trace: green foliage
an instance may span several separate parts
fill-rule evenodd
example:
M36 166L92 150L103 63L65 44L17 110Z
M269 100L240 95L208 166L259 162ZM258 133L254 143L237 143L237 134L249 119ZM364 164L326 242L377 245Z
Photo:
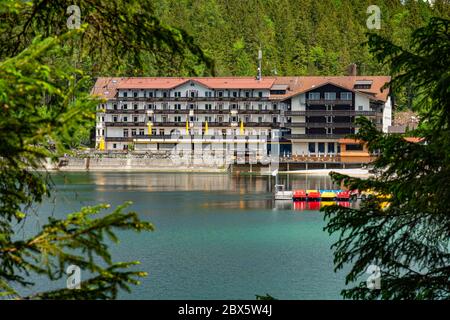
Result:
M25 299L116 299L119 290L128 290L147 274L132 267L138 262L113 262L107 246L117 240L116 230L149 231L154 229L150 223L141 221L136 212L125 212L124 205L107 214L105 205L83 208L62 220L52 219L40 230L19 240L14 232L27 219L31 205L42 201L51 191L47 174L42 170L48 161L53 161L71 148L77 146L88 137L89 129L94 122L95 106L101 102L88 94L93 82L92 76L106 72L138 74L149 61L155 70L169 70L157 64L161 61L187 73L213 73L212 62L185 31L160 23L149 2L88 0L76 2L81 8L83 26L68 33L66 8L74 3L70 1L19 1L9 0L0 2L0 107L2 114L0 126L0 296ZM79 290L59 289L48 292L36 292L26 296L22 291L23 287L33 288L32 275L41 275L52 281L65 277L65 267L75 264L90 275L81 285Z
M261 47L263 51L263 75L307 75L345 75L348 64L357 63L360 74L389 74L388 68L374 59L366 46L360 47L367 39L365 34L369 31L366 26L367 12L368 6L374 4L380 6L382 19L381 30L375 32L385 36L399 45L407 45L411 32L417 28L426 24L432 16L450 17L450 6L448 1L437 1L433 7L427 1L391 1L345 0L334 1L298 0L294 1L286 0L191 0L187 1L171 0L160 0L155 3L155 11L162 21L184 29L194 38L194 42L214 57L218 75L240 75L255 76L257 65L257 50ZM242 50L236 58L236 47L237 43Z
M183 30L161 22L154 11L152 2L148 1L129 0L123 1L91 0L82 0L74 2L70 0L52 0L18 1L10 0L0 3L0 41L2 45L0 49L0 58L10 57L25 49L33 38L40 35L44 37L61 35L67 32L67 21L70 15L66 12L68 7L75 4L80 7L81 15L81 21L86 27L86 31L77 39L73 39L70 48L73 54L73 58L71 62L75 65L86 64L82 69L90 71L89 75L101 75L105 72L112 72L133 75L143 74L144 62L150 60L155 64L164 61L182 68L193 74L197 70L192 65L205 64L205 73L214 71L212 62L194 42L193 38ZM186 56L190 59L188 64L185 60Z
M93 116L94 106L100 103L79 89L87 79L81 70L47 65L48 60L65 56L62 44L79 32L72 32L60 37L36 38L31 45L17 56L0 62L0 107L3 115L0 119L0 183L0 296L39 299L57 298L64 299L103 299L116 298L119 289L129 290L129 284L138 284L138 277L146 276L144 272L126 270L138 262L114 263L108 251L107 241L117 242L116 230L150 231L154 229L150 223L140 221L135 212L124 213L125 206L118 207L111 213L97 217L100 211L109 207L105 205L83 208L61 220L50 218L48 223L37 234L26 239L15 240L14 234L15 226L27 217L27 208L36 202L41 202L49 193L49 185L45 175L36 170L42 169L47 158L57 158L70 144L73 134ZM76 265L93 276L81 284L81 290L62 289L49 292L35 293L28 297L21 295L19 286L33 286L28 277L32 274L46 275L52 281L65 276L65 267L71 264Z
M389 206L382 208L383 197L375 197L363 203L359 209L346 208L335 206L325 208L328 232L339 234L339 239L334 245L336 270L348 264L352 267L346 278L347 283L357 283L355 287L343 291L344 298L364 299L450 299L450 213L448 205L450 198L450 20L433 18L427 26L419 29L412 34L410 50L406 50L378 35L371 35L369 42L373 54L383 63L387 63L395 72L392 83L393 87L413 83L419 100L416 107L422 119L419 129L407 134L425 139L420 143L407 142L402 135L386 135L378 132L372 123L363 117L357 121L363 126L355 137L367 141L370 152L381 151L380 156L373 163L376 176L368 179L352 178L338 174L331 174L334 180L345 183L349 188L363 190L372 189L383 195L390 195ZM381 290L369 290L364 281L359 283L370 263L381 267Z
M270 295L268 294L264 295L256 295L256 300L278 300L276 299Z

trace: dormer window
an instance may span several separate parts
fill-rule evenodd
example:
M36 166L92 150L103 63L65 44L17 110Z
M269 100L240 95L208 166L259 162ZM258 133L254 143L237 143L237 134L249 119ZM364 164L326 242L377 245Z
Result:
M371 88L373 81L371 80L358 80L355 82L354 89L371 89Z

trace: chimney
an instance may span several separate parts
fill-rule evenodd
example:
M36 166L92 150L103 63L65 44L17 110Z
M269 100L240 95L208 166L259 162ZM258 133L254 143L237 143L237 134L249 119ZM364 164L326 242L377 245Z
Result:
M261 80L262 76L262 69L261 71L262 67L261 63L262 61L262 51L260 48L258 51L258 64L257 75L257 79L258 81Z
M357 65L354 63L353 63L348 66L348 75L351 76L357 76Z

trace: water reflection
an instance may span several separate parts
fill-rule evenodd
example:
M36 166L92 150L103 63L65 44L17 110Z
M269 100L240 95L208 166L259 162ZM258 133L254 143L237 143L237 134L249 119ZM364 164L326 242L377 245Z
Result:
M272 191L275 184L275 177L269 176L218 174L160 173L146 173L140 172L124 173L95 172L91 173L58 173L53 178L59 189L68 194L72 192L81 192L83 188L89 188L99 194L120 192L122 200L146 201L177 201L183 193L182 201L186 201L186 196L196 207L216 209L218 208L243 210L248 209L275 209L298 210L318 210L328 203L300 202L287 201L287 202L274 201ZM336 189L337 187L328 176L286 175L279 175L278 183L286 185L288 189Z

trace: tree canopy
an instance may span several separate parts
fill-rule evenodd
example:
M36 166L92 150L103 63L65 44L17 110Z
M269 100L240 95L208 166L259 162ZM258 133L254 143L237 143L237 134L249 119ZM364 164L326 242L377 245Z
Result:
M394 73L391 85L400 86L413 82L418 101L415 107L422 120L418 129L407 133L421 140L410 142L404 135L392 134L388 135L378 132L370 121L363 118L358 120L362 126L355 137L367 142L370 152L379 151L379 156L373 163L376 176L368 179L352 178L338 174L331 175L336 181L343 182L351 189L365 190L371 189L380 195L363 202L360 209L333 206L325 209L328 222L326 228L330 233L338 233L340 239L334 244L336 269L348 264L352 267L346 278L347 282L357 285L342 291L345 298L360 299L450 299L450 215L448 204L450 198L450 20L433 18L427 26L420 28L412 34L409 49L405 49L378 35L372 34L369 39L370 50L380 62L388 64ZM377 265L381 270L381 288L375 291L367 288L364 274L370 265Z

